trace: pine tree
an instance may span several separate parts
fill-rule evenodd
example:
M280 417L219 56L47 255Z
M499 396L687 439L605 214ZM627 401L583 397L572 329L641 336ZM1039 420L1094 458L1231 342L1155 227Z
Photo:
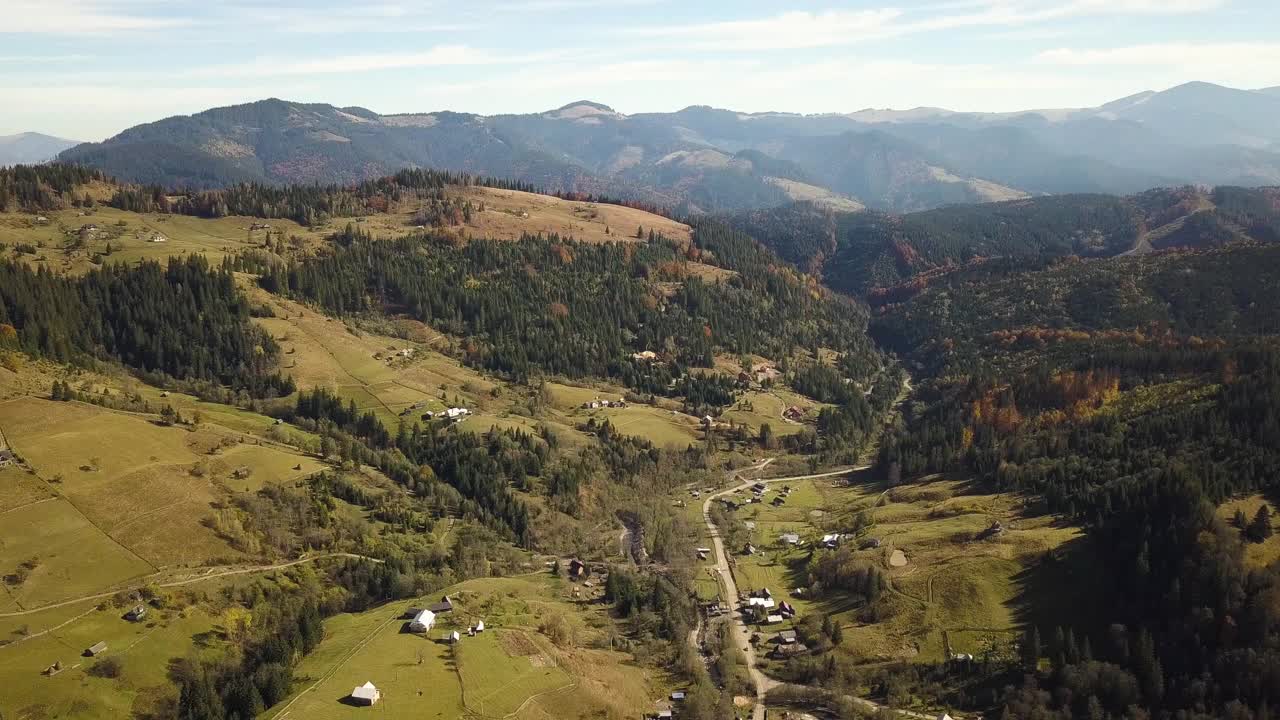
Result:
M1026 631L1022 645L1022 657L1024 670L1033 671L1037 668L1042 651L1040 634L1038 628L1034 625Z
M1246 534L1249 540L1256 543L1260 543L1272 536L1273 532L1271 517L1271 512L1268 505L1264 503L1259 508L1252 521L1248 526Z

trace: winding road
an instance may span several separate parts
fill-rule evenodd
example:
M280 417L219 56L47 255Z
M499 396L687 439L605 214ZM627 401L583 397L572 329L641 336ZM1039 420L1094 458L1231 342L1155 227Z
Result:
M715 554L715 566L724 590L723 595L730 611L730 618L734 640L743 650L749 676L755 689L756 701L752 720L766 720L765 696L767 691L778 684L758 669L755 649L749 641L750 632L740 612L739 594L719 528L713 521L710 510L714 499L748 488L758 482L769 484L784 482L794 482L843 475L870 467L862 466L847 469L822 473L758 480L747 480L706 497L703 507L703 516ZM762 471L771 461L767 460L750 467L750 471ZM732 475L737 476L742 471L735 471Z
M745 480L740 483L706 496L703 506L703 516L715 555L715 567L722 585L726 602L729 608L734 640L743 650L749 676L755 689L756 701L752 716L753 720L766 720L765 698L769 690L782 684L768 677L758 668L756 652L749 640L750 632L742 617L738 590L719 529L712 520L710 511L713 500L750 487L756 483L770 484L811 480L844 475L869 469L872 465L865 464L840 470L778 478ZM846 696L853 702L873 712L888 710L902 717L918 720L934 720L935 716L907 710L894 710L868 699L855 696ZM741 470L730 472L730 478L739 478L743 472L760 472L771 463L771 458ZM908 376L894 405L894 410L909 396L911 385ZM691 642L696 642L696 636L691 635Z

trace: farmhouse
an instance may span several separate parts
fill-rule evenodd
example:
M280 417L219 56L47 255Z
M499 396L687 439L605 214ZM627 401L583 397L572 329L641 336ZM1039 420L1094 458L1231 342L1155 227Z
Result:
M451 612L453 611L453 605L451 600L446 594L440 602L430 605L427 609L436 614Z
M797 642L797 633L793 630L785 630L779 632L775 637L775 643L780 644L793 644Z
M743 554L748 555L754 555L757 549L751 544L746 544L743 550Z
M410 631L416 633L424 633L432 629L435 623L435 613L428 609L423 609L418 612L411 621L409 625Z
M792 657L803 654L808 652L808 647L802 643L797 642L788 644L777 644L771 653L776 658L783 659Z
M147 612L147 608L143 605L139 604L130 609L124 616L125 619L132 622L137 622L145 619Z
M149 237L149 242L154 243L162 243L167 242L167 238L163 235L159 233L154 233Z
M676 691L671 693L670 698L673 701L680 702L684 701L686 697L686 693L683 691Z
M797 614L794 606L787 602L784 601L779 604L778 609L779 613L785 618L789 618L793 617Z
M633 359L647 361L653 361L658 357L654 351L646 350L632 354Z
M747 601L747 607L757 607L767 609L771 609L775 607L776 603L772 598L760 597L750 597Z
M800 545L800 536L796 533L785 533L780 536L780 541L785 544L792 545Z
M86 649L83 654L87 657L93 657L101 654L107 650L107 644L100 641Z
M574 579L576 579L587 576L590 571L586 564L576 558L570 560L569 565L569 576Z
M768 625L781 624L784 620L782 616L777 614L771 614L766 616L764 624Z
M782 506L785 502L785 498L781 495L775 496L771 503L774 507Z
M366 706L371 706L377 703L380 699L381 693L371 682L367 682L362 685L354 688L350 694L350 697L354 704Z
M476 633L483 633L485 629L484 621L479 619L472 629Z
M822 545L827 548L834 548L838 546L841 540L841 534L825 534L822 539Z

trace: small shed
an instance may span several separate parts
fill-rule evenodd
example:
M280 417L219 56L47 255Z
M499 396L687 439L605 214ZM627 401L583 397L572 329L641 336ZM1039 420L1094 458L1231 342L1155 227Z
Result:
M366 683L353 689L349 696L356 705L371 706L377 703L380 699L381 693L371 682L367 681Z
M94 657L100 655L106 651L108 647L105 642L99 641L85 650L83 654L87 657Z
M673 701L677 702L681 702L686 699L686 695L685 691L676 691L671 693L670 698Z
M485 629L485 625L483 620L478 620L474 626L474 631L477 633L482 633Z
M436 614L452 612L454 608L450 597L445 595L440 602L431 605L426 608Z
M781 624L784 620L782 616L778 614L770 614L772 615L767 615L764 624L768 625Z
M458 643L461 637L460 633L456 630L450 632L446 637L447 642L454 644Z
M781 542L791 545L798 545L800 542L800 536L796 533L785 533L780 536Z

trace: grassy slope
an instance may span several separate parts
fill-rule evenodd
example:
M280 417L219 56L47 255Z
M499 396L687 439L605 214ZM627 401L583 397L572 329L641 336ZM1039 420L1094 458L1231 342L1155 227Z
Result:
M425 637L403 631L402 609L436 597L392 604L355 615L341 615L326 621L326 641L299 666L300 691L269 718L334 718L377 717L452 718L468 713L477 717L502 717L515 712L520 718L577 718L633 715L649 708L659 694L657 680L641 669L623 662L623 654L583 648L603 616L601 606L571 600L561 581L542 574L517 578L471 580L441 591L454 598L456 608ZM565 618L579 640L576 647L557 647L537 630L543 619L557 615ZM352 688L370 680L384 693L384 701L371 710L354 708L341 702ZM454 628L464 631L461 643L455 648L436 641ZM477 619L484 619L487 632L472 639L464 630Z
M1045 553L1076 539L1080 532L1047 516L1027 516L1015 496L984 493L962 482L942 480L897 488L885 494L882 484L857 476L848 486L827 478L795 483L785 505L776 508L769 504L779 488L772 487L761 504L750 504L737 511L738 518L756 523L750 537L759 552L747 557L734 548L735 571L741 591L768 587L777 599L792 602L802 618L813 613L834 614L845 626L843 650L859 661L872 663L897 659L931 662L943 660L946 636L953 652L977 653L989 642L1009 639L1021 622L1026 605L1038 588L1027 582L1027 570L1041 561ZM876 524L863 536L881 539L882 548L857 552L887 571L893 588L886 600L890 616L877 623L860 622L857 609L838 595L811 599L793 590L808 583L804 570L812 544L824 534L849 531L855 514L870 509ZM999 537L981 542L970 539L997 520L1007 529ZM716 591L705 562L698 594L711 598ZM793 549L779 542L780 534L799 533L806 546ZM894 550L903 550L909 561L904 568L891 568L887 560ZM700 517L701 501L687 501L688 513ZM766 636L791 626L786 624L761 630Z

